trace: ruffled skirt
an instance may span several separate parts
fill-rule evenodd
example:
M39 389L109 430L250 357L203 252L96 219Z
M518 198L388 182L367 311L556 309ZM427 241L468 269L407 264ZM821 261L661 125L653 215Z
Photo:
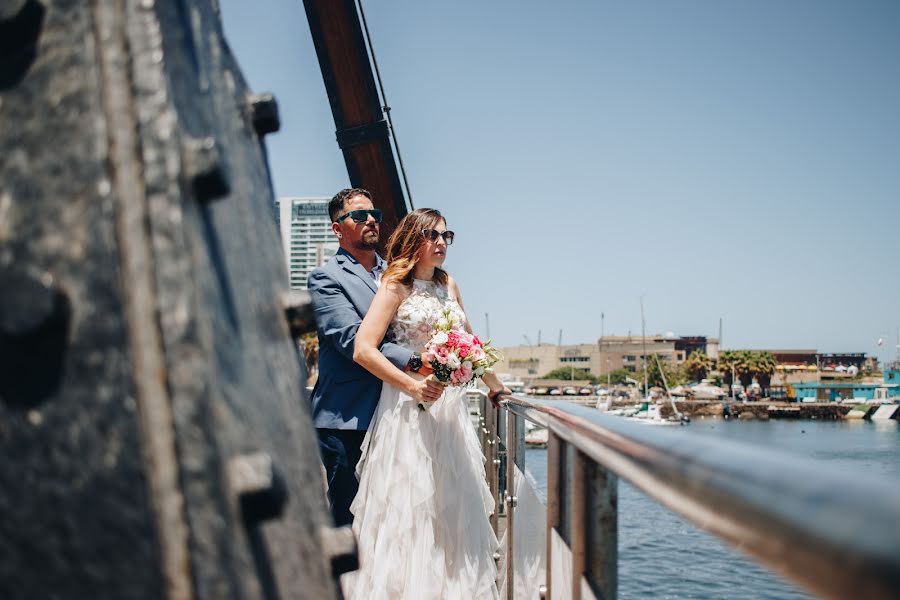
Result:
M420 410L412 398L385 383L376 413L363 445L363 454L357 470L360 481L359 491L351 507L354 518L353 529L359 544L360 570L341 577L345 598L352 600L436 600L498 598L496 566L493 557L498 543L488 519L494 503L485 480L484 461L477 435L469 416L463 388L450 388L426 411Z

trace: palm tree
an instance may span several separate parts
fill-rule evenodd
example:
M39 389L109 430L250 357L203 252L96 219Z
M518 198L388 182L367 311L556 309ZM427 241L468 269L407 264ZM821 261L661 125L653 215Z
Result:
M740 350L735 353L736 357L734 365L737 376L742 386L746 389L751 385L755 370L755 353L748 350Z
M762 388L764 395L768 396L768 392L771 382L772 375L774 374L779 363L775 357L771 352L757 352L755 368L757 380Z
M736 351L726 350L728 351L721 351L716 362L716 368L722 376L724 383L730 385L734 384L732 376L737 360Z
M683 364L683 369L689 380L694 381L699 381L707 377L707 375L712 369L713 361L701 350L696 350L690 354Z

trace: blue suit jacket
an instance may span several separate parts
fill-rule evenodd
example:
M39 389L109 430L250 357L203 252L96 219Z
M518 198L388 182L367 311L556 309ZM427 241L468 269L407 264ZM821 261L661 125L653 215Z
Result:
M308 277L308 288L312 296L317 326L319 345L319 375L311 398L313 421L315 428L353 430L364 430L368 428L380 397L382 381L353 361L355 335L377 291L377 285L371 274L347 252L339 251L329 262L313 271ZM386 358L399 368L404 369L412 354L410 350L383 339L380 349ZM378 263L383 269L384 261L378 256Z

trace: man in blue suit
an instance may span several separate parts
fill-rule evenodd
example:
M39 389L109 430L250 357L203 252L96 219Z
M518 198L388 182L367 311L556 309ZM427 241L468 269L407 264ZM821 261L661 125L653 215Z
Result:
M340 190L328 204L333 231L341 247L332 259L309 274L308 285L315 310L319 344L319 375L311 398L313 422L317 432L321 457L327 476L329 502L336 526L353 523L349 508L358 490L355 468L360 458L362 442L379 400L383 382L353 361L354 341L358 328L376 293L386 263L377 253L381 212L374 208L370 193L361 188ZM418 370L423 366L418 354L389 341L382 341L380 351L399 369ZM431 380L427 393L431 399L436 399L444 389L439 383Z

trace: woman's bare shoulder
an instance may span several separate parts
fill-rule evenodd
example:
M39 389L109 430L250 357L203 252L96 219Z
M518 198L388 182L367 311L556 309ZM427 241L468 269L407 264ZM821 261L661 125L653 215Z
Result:
M410 294L411 290L410 287L398 281L390 280L392 281L382 281L378 292L386 295L399 303L406 299Z
M455 296L458 296L459 288L456 280L448 273L447 276L447 286L449 290L453 292Z

